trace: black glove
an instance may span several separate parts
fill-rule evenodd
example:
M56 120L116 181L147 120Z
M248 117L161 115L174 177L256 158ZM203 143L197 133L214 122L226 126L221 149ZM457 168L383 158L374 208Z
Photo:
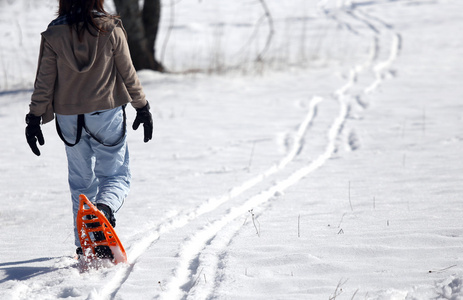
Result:
M140 124L143 123L144 131L144 141L145 143L152 139L153 127L153 122L151 113L149 111L150 107L148 102L143 108L138 108L136 109L137 113L132 128L135 130L137 130Z
M38 141L40 145L44 145L44 139L40 126L41 117L38 117L32 114L27 114L26 116L26 120L27 126L25 131L27 142L31 148L32 152L38 156L40 156L40 152L36 143L38 139Z

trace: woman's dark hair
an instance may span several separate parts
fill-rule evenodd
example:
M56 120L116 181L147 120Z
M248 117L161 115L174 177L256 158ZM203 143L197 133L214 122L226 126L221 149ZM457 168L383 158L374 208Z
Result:
M104 0L59 0L59 4L58 17L66 17L67 23L71 29L74 28L77 32L79 40L82 40L83 35L85 30L90 32L90 26L99 32L105 32L103 29L99 27L95 21L95 17L104 15L109 16L111 15L104 10Z

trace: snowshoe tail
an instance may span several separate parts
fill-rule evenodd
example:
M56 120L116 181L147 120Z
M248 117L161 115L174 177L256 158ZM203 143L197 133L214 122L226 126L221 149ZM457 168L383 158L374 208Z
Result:
M88 259L109 258L115 264L123 262L127 262L127 255L114 229L103 213L96 208L88 199L85 195L79 195L80 200L79 209L77 216L77 225L83 256Z

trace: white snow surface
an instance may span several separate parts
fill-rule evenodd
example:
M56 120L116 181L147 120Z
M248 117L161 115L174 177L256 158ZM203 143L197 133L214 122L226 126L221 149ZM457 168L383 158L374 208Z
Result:
M41 33L55 16L57 0L4 0L0 2L1 41L0 46L0 186L0 299L421 299L463 299L463 158L463 38L462 0L316 0L265 1L272 16L274 32L269 48L264 50L270 27L260 0L215 1L205 0L163 1L163 16L157 50L174 75L144 71L138 72L151 105L155 124L154 140L143 144L141 130L128 132L133 178L132 191L117 216L117 232L127 251L129 263L81 272L74 257L73 230L64 146L51 123L42 126L46 142L37 158L30 150L24 138L24 120L33 86ZM129 106L128 121L131 125L135 114ZM255 62L260 53L263 61Z

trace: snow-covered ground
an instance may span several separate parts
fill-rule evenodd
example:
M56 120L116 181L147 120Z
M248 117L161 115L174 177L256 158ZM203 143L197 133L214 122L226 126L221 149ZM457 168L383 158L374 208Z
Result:
M266 0L275 31L269 48L265 50L269 24L260 1L164 1L162 27L157 50L171 70L184 74L169 75L143 71L138 73L154 109L155 139L144 145L141 131L129 131L133 184L131 194L117 216L117 230L128 252L129 264L80 273L73 255L72 221L64 148L52 124L43 126L46 143L41 149L42 157L33 156L24 139L24 123L34 79L40 36L57 9L55 0L0 1L1 42L0 47L0 186L0 299L453 299L463 299L463 158L463 75L462 2L457 0L402 0L342 1ZM189 73L194 70L216 70L219 74ZM134 111L129 108L129 123L133 121ZM265 62L254 62L260 53Z

